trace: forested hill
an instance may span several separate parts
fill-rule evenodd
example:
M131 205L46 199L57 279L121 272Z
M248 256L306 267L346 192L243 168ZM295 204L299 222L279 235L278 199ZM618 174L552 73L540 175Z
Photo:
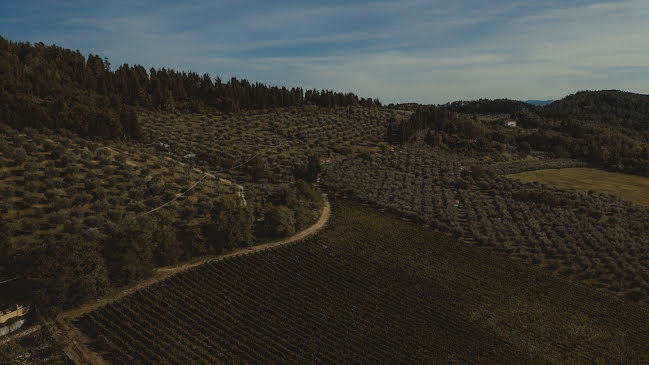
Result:
M512 114L533 108L535 106L522 101L507 99L477 99L479 100L467 101L454 101L440 106L447 110L460 113L469 114Z
M513 114L531 110L540 116L559 121L572 122L576 121L600 123L612 127L617 127L631 129L637 131L649 131L649 95L638 94L616 90L604 90L600 91L582 91L545 105L536 105L532 103L506 99L481 99L469 101L456 101L440 105L443 109L464 114Z
M536 109L538 114L558 120L579 120L606 124L610 126L627 128L639 131L649 131L649 95L638 94L616 90L604 90L600 91L581 91L554 102L544 107Z
M357 105L372 107L381 105L378 100L359 98L354 94L269 86L233 78L228 82L191 72L187 73L164 68L147 70L141 65L130 66L125 64L112 71L108 59L92 54L85 58L80 52L43 44L15 43L0 37L0 122L17 128L32 127L66 128L85 136L110 138L119 137L136 137L140 134L135 115L131 109L136 106L169 111L180 109L191 112L199 112L212 108L225 112L247 109L282 107L310 104L326 107Z

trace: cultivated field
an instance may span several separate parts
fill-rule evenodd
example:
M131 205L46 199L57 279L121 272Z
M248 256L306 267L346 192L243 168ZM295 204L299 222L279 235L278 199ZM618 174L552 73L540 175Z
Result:
M535 165L565 166L571 161L524 161L488 166L480 172L481 161L422 145L413 144L382 155L366 156L353 156L334 161L323 169L323 184L335 190L430 225L438 229L458 235L467 242L489 247L572 278L606 288L617 295L624 295L633 300L646 302L649 291L649 229L645 224L649 219L649 207L604 194L580 192L542 186L538 183L524 183L501 176L498 171L512 171L519 164L521 169L529 169Z
M491 362L543 363L548 362L647 361L649 352L649 312L644 307L511 260L485 249L457 241L450 237L357 204L339 200L335 203L331 224L319 235L302 243L204 265L173 277L90 313L75 324L95 340L94 347L108 360L115 363L205 363L223 362L306 363L352 363Z
M567 168L563 169L554 169L530 171L509 175L507 177L519 180L525 182L537 182L556 187L565 188L573 188L580 191L586 191L593 190L614 195L627 200L637 202L643 204L649 204L649 178L633 175L603 171L598 169L588 168Z
M403 111L392 111L384 109L353 107L324 109L313 107L294 107L269 110L245 111L233 115L218 114L212 115L151 112L143 112L139 117L142 128L146 130L145 140L159 151L180 160L187 154L196 154L192 162L198 165L224 166L244 160L252 154L259 153L259 158L269 174L263 180L281 181L292 176L295 167L305 165L310 154L316 154L322 157L333 155L365 150L375 151L386 145L384 141L387 131L388 119L394 114L406 120L411 113ZM169 147L160 147L161 142Z
M82 233L94 239L101 239L99 231L110 222L117 222L130 215L141 215L174 199L174 203L167 206L166 212L173 215L176 225L196 224L204 221L217 197L225 194L233 196L237 193L234 185L221 182L218 177L206 178L205 183L196 185L191 194L179 195L204 176L201 171L171 160L133 148L126 150L83 139L70 133L43 133L31 130L20 133L5 126L0 137L0 210L14 240L23 244L38 240L44 235L51 234L58 238L65 233Z

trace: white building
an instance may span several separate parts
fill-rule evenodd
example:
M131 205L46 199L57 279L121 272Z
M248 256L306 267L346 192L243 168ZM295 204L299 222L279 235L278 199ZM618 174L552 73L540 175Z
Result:
M517 127L517 123L516 120L505 120L503 123L503 125L504 127L513 128Z

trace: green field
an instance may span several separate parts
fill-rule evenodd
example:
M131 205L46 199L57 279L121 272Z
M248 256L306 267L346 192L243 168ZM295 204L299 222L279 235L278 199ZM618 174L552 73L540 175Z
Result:
M583 191L593 190L614 195L627 200L637 202L643 204L649 204L649 178L633 175L603 171L598 169L588 168L567 168L563 169L554 169L530 171L506 176L518 180L525 182L532 182L536 181L551 186L565 188L572 188Z
M332 219L325 231L307 241L252 255L238 257L204 265L173 277L82 317L76 324L95 341L91 346L113 363L209 363L232 362L297 363L546 363L649 362L649 310L645 307L496 254L488 249L461 243L451 237L352 202L338 200L334 203Z

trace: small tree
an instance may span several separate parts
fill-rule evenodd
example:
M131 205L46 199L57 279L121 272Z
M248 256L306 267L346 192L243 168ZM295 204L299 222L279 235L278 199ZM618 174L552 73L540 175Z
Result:
M235 247L243 245L249 245L252 240L252 229L254 221L253 215L247 207L243 206L234 198L230 196L224 196L216 203L213 209L212 214L216 230L218 233L218 239L225 240L226 247Z
M282 237L290 235L294 233L296 224L294 211L285 206L275 206L265 215L264 224L266 234L272 237Z
M27 258L28 262L26 275L29 282L34 291L33 296L37 304L45 311L56 311L68 306L80 304L88 300L104 294L109 285L105 262L99 251L99 245L75 235L62 238L49 237L43 240L42 244L34 249Z
M148 217L144 217L139 219L126 219L114 227L107 240L104 245L110 273L114 281L120 284L125 284L147 276L153 272L154 262L155 237L154 232L156 227L155 221Z
M486 171L484 167L480 165L475 165L471 167L471 174L473 178L477 180L482 178L486 175Z

